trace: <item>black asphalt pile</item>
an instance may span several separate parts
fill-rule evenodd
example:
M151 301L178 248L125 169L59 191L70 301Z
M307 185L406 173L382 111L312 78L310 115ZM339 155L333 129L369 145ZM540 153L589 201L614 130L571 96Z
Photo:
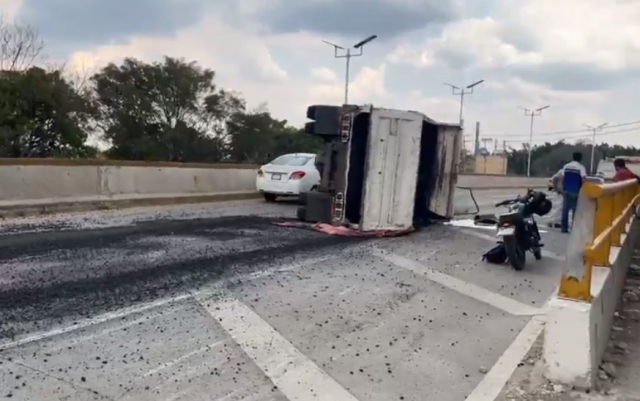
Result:
M272 219L256 216L233 216L208 219L180 220L160 220L113 228L22 233L18 232L0 237L0 338L15 335L26 330L35 330L53 323L94 316L100 313L179 294L220 279L289 263L304 257L333 253L333 248L348 246L364 239L329 236L311 231L273 226Z

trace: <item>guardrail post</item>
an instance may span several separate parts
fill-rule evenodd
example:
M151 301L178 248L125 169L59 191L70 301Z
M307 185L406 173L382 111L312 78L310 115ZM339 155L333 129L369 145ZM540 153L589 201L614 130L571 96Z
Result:
M591 278L590 267L593 259L587 260L585 253L585 244L592 242L597 203L596 199L588 196L588 186L592 183L587 183L579 195L575 215L575 219L572 225L571 233L568 238L566 263L564 272L561 279L558 296L562 298L570 299L576 301L591 302L591 297L590 287L591 285Z
M593 239L594 240L605 230L610 227L614 217L614 199L612 194L606 194L597 199L596 213L595 215ZM603 244L594 249L593 256L593 264L604 266L609 266L609 258L611 242L612 242L611 236L607 236L604 240Z

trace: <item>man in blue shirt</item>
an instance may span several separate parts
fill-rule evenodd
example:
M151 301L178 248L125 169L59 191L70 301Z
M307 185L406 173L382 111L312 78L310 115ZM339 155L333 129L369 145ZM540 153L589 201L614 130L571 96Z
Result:
M566 234L569 230L568 224L569 216L569 212L571 212L573 221L577 204L579 192L586 177L586 169L582 164L582 154L579 152L573 152L573 161L568 163L553 176L552 181L561 180L562 184L563 202L561 222L561 231Z

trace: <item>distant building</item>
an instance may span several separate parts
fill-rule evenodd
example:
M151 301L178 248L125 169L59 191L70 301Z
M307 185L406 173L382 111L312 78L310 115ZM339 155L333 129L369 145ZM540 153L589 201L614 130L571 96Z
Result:
M507 171L507 158L503 155L493 155L489 154L485 155L469 156L465 161L464 168L464 172L469 173L501 175L506 175Z

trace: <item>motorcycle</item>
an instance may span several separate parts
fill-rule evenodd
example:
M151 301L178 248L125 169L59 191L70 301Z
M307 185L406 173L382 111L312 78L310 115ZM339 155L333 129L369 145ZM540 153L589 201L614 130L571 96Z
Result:
M543 192L536 191L529 189L525 196L519 196L514 199L510 199L497 203L495 207L508 206L508 212L498 216L497 231L497 236L502 238L506 254L511 265L516 270L521 270L525 267L526 259L526 254L528 251L532 252L536 260L540 260L542 256L541 248L543 247L542 240L534 215L544 216L549 213L552 207L552 203Z

